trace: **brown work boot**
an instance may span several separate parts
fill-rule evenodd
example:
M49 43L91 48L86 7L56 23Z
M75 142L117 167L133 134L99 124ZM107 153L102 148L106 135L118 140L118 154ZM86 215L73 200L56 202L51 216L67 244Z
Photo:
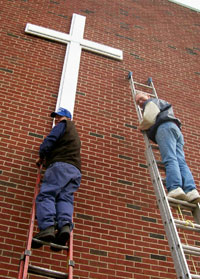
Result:
M50 226L48 227L44 230L42 230L34 236L32 240L32 245L30 246L34 249L37 249L41 247L42 247L43 243L41 243L34 240L40 240L46 242L53 242L55 239L55 228L54 226Z

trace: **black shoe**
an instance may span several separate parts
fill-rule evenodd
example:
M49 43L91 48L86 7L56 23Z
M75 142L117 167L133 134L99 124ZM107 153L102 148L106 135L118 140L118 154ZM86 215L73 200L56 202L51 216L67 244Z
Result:
M61 246L65 246L66 244L66 242L68 242L70 238L70 226L68 225L63 226L59 231L58 229L58 231L55 238L54 244L61 245ZM58 248L51 246L51 248L50 249L54 251L61 251L62 249L63 248Z
M54 226L51 226L49 227L44 230L42 230L34 236L32 240L32 245L30 246L34 249L37 249L41 247L42 247L43 243L40 243L42 242L36 240L40 240L46 242L54 242L55 238L55 230Z

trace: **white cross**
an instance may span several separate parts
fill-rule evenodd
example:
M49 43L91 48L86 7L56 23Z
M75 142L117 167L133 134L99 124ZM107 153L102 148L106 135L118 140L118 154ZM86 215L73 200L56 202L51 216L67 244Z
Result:
M81 53L81 50L84 49L103 55L120 60L124 59L123 58L123 54L121 50L113 48L108 46L83 39L85 24L86 17L81 15L73 14L70 31L70 34L67 34L46 28L28 23L26 26L25 32L34 35L46 38L52 40L60 42L68 45L65 56L63 68L56 107L56 109L63 107L69 110L73 114L76 92Z

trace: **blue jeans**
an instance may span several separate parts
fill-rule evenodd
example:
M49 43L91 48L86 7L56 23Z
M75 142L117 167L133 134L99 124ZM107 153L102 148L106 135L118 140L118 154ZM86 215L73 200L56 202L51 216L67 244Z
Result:
M183 135L177 125L173 122L165 122L159 126L156 133L156 137L155 137L159 147L161 156L166 169L166 187L168 192L177 188L177 187L181 187L185 193L187 193L192 190L196 188L193 176L185 160L185 157L183 149L184 143Z
M74 166L70 164L62 162L56 162L48 167L43 178L43 182L41 186L40 191L36 199L36 213L39 229L43 230L50 226L55 225L55 221L57 224L59 229L63 227L64 225L69 224L72 230L73 201L74 203L74 192L78 190L81 180L81 174L79 170Z

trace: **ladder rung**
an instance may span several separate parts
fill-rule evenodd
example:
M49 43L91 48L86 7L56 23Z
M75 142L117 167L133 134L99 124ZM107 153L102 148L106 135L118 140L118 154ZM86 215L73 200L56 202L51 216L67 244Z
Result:
M157 145L153 145L151 144L152 149L159 150L159 146Z
M66 279L68 278L68 274L66 273L56 271L40 267L36 266L29 265L28 270L28 272L34 274L43 275L47 277L54 278L59 278Z
M196 208L197 205L195 204L193 204L183 200L180 200L169 197L167 197L168 199L168 201L172 207L173 206L178 207L180 205L183 207L192 209Z
M135 84L146 87L147 88L148 88L152 89L153 87L148 85L137 82L132 82Z
M176 219L174 219L175 223L177 227L185 229L194 231L199 232L200 232L200 225L198 224L196 224L192 222L184 221Z
M196 255L198 255L199 257L200 253L200 248L196 247L183 244L182 245L183 249L185 253Z
M157 164L164 166L164 163L162 161L156 160Z
M191 279L200 279L200 275L197 275L191 274Z
M161 178L163 185L167 186L166 185L166 176L165 178Z
M55 248L58 248L64 250L68 250L68 246L63 246L53 243L46 242L35 238L33 238L34 241L38 243L40 243L44 245L51 246Z
M160 161L156 160L157 165L159 169L165 170L166 169L162 161Z

